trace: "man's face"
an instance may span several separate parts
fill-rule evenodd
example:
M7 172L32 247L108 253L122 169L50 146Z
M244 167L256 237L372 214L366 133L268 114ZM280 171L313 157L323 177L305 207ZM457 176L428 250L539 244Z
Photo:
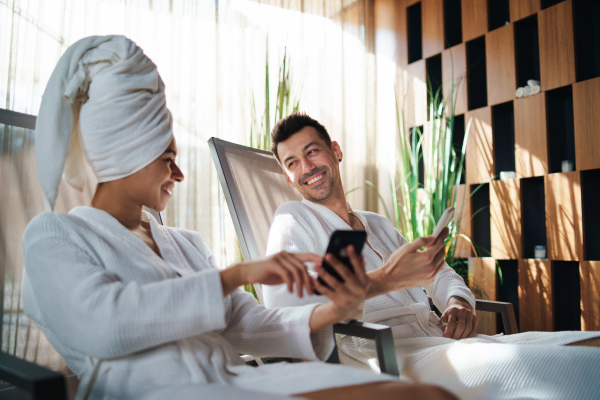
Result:
M306 127L285 141L279 143L277 148L279 157L284 168L284 172L291 187L295 187L305 199L317 203L325 202L335 196L343 195L343 190L339 168L339 162L342 158L341 150L335 141L330 148L320 137L314 127Z

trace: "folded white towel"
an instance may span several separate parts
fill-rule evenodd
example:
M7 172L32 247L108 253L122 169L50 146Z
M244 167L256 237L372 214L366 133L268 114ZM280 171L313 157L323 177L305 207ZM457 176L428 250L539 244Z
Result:
M531 79L527 81L527 85L531 87L538 86L540 86L540 81Z
M524 97L525 93L525 92L524 88L520 87L516 90L516 97L519 98Z
M537 94L541 92L541 87L539 86L531 86L530 91L530 95L532 95Z
M51 211L54 206L61 175L69 185L81 191L85 183L85 161L89 162L100 183L123 178L140 170L160 156L172 141L172 117L166 106L165 88L155 65L135 43L123 36L85 37L69 47L59 61L49 81L43 96L36 125L35 151L38 174L44 195L46 210Z

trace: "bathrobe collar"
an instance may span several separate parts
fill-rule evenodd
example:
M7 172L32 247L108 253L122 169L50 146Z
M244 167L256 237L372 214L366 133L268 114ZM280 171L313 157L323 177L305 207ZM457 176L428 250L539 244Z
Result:
M386 253L383 245L377 236L372 231L369 226L367 218L363 215L361 211L354 211L348 202L346 202L348 212L356 216L364 227L367 234L367 239L372 250L378 254L384 263L388 260L384 258ZM314 211L323 216L334 225L335 229L344 230L350 230L354 229L337 214L330 209L322 205L303 199L302 203L310 207Z
M169 233L166 227L162 225L149 213L143 211L150 224L152 236L158 247L162 257L160 257L145 243L126 228L114 217L107 212L103 210L87 206L80 206L71 210L69 214L77 216L87 221L93 221L98 223L93 226L121 237L125 240L136 250L140 252L146 257L150 258L154 257L159 260L157 264L162 266L170 272L174 271L182 277L193 272L183 269L177 266L185 264L176 248L176 243Z

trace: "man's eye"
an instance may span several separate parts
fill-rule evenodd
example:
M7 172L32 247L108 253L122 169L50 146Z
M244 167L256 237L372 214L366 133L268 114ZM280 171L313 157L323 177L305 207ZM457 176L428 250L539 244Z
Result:
M172 162L170 163L174 162L174 158L169 158L165 159L165 161L170 162Z
M297 162L293 161L288 164L288 169L296 163Z

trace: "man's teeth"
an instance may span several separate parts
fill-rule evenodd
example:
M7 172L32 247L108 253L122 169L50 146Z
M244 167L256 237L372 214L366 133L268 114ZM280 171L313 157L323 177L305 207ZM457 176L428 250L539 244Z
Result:
M164 187L162 187L162 189L170 194L173 193L168 189L170 188Z
M314 183L320 180L321 178L322 180L323 175L321 175L319 176L309 180L308 182L307 180L307 184L309 185Z

